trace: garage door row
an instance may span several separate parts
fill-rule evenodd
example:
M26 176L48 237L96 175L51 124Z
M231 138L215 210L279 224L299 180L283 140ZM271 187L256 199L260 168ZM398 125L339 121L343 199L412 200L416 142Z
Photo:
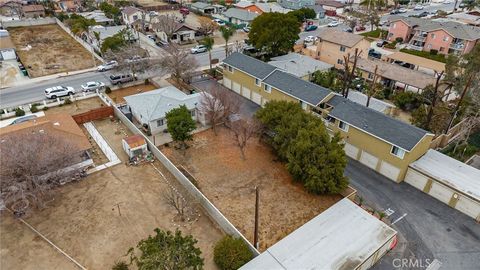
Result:
M353 145L348 143L345 143L344 149L347 156L351 158L359 161L363 164L372 169L376 171L390 179L396 182L398 182L399 175L401 170L397 167L383 160L381 160L377 157L365 151L364 151Z
M235 82L233 82L229 79L227 78L223 78L223 85L229 89L233 90L235 92L240 95L241 95L246 98L261 106L265 104L268 100L264 98L259 94L245 87L243 87L239 84Z

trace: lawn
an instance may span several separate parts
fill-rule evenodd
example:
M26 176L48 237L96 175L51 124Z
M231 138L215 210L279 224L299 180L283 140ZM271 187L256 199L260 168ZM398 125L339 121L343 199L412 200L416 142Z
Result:
M162 174L158 173L151 164L132 166L125 165L127 158L121 147L121 139L130 133L122 123L107 119L94 122L98 130L123 162L109 169L92 174L81 181L63 186L56 191L56 198L47 208L33 213L24 219L88 269L111 269L114 262L120 259L127 260L124 256L130 247L134 246L142 239L153 233L153 229L158 227L165 230L174 230L178 228L184 233L193 235L198 241L197 246L202 250L202 256L205 260L205 269L217 269L213 261L213 245L224 235L196 204L191 201L190 208L192 221L188 222L177 221L175 209L166 203L162 194L170 188L167 181L183 193L183 189L176 184L176 180L158 161L153 164ZM3 212L0 224L0 239L2 246L0 257L1 269L79 269L20 222L13 219L7 212Z
M260 194L260 231L259 241L261 251L271 246L302 225L341 199L341 195L328 195L320 196L307 193L301 184L293 182L292 178L287 171L284 163L278 161L268 145L256 138L250 140L246 150L246 160L242 160L239 149L234 145L232 135L228 129L220 127L216 137L211 129L194 135L194 140L186 151L177 150L172 147L162 147L162 151L178 166L182 166L195 177L198 187L227 218L249 241L253 243L254 220L255 186L259 186Z
M436 61L444 63L446 63L446 59L444 55L442 54L432 54L429 52L423 51L419 51L405 48L400 50L402 52L418 56L422 57Z
M90 52L56 24L22 27L8 28L12 41L16 47L16 51L20 58L23 64L27 69L30 77L39 77L64 72L80 70L94 67L101 62L94 58Z
M383 30L379 28L376 29L368 32L363 33L359 34L366 37L377 38L381 38L386 36L387 32L386 30Z

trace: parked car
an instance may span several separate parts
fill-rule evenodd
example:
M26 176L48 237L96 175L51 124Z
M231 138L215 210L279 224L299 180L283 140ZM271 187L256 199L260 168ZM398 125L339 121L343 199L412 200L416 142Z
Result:
M216 23L220 26L225 26L225 22L219 19L213 19L212 21Z
M84 92L100 90L105 86L105 84L101 82L90 81L85 84L81 85L81 87Z
M147 35L148 38L154 41L156 40L154 39L156 39L154 35Z
M117 61L112 61L105 63L97 67L97 71L103 72L104 71L110 70L114 68L118 65Z
M422 17L426 17L430 15L430 13L426 11L422 12L421 13L417 15L417 17L422 18Z
M18 118L11 122L10 125L13 125L21 123L37 118L37 115L31 114L33 115L27 115L23 117Z
M179 8L181 9L179 10L182 15L188 15L190 12L188 8L184 7L181 7L183 8Z
M425 8L421 5L415 5L413 9L416 10L422 10Z
M198 45L194 47L190 50L192 54L202 53L207 51L207 47L204 45Z
M54 99L61 96L66 96L75 94L75 91L73 87L59 86L56 86L52 87L45 89L45 96L50 99Z
M247 33L249 33L251 29L250 27L246 26L247 27L243 27L242 30Z
M451 0L446 0L442 3L445 4L451 4L454 2Z
M368 56L379 59L381 59L382 54L381 53L376 51L372 48L370 50L369 48L368 55Z
M398 12L401 13L406 13L407 11L407 9L405 8L402 8L398 9Z
M305 43L315 42L318 38L319 37L311 36L307 36L304 40Z
M350 28L344 28L343 30L344 32L353 33L353 30Z
M307 25L304 30L304 31L308 32L309 31L313 31L319 28L317 27L319 26L313 25Z
M363 31L367 29L363 26L361 25L357 25L359 26L356 26L355 31Z
M333 21L332 21L326 25L329 27L337 27L339 24L339 22L335 20Z
M381 40L376 43L377 47L382 47L387 44L388 44L388 42L384 40Z
M113 74L109 76L109 78L110 82L114 85L130 82L135 80L134 76L133 76L129 74L119 74L115 75Z
M397 9L393 9L390 13L391 15L395 15L400 13L401 12Z
M164 40L159 39L155 44L159 47L163 47L168 46L168 42L162 41Z

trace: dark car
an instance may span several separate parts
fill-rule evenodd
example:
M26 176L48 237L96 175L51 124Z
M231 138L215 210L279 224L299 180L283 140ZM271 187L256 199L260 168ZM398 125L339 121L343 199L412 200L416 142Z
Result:
M395 9L391 11L390 14L393 15L400 14L400 11L397 9Z
M430 13L426 11L423 12L417 15L417 17L422 18L420 17L425 17L429 15L430 15Z
M375 44L379 47L382 47L387 44L388 44L388 42L384 40L381 40L379 41Z
M353 30L350 28L347 28L343 29L344 32L353 33Z
M381 59L382 54L381 53L376 51L373 48L369 50L368 55L369 56L374 58Z
M363 26L361 25L357 25L359 26L356 26L355 30L358 31L363 31L367 29Z
M319 28L317 27L319 26L313 25L307 25L304 30L305 31L313 31Z

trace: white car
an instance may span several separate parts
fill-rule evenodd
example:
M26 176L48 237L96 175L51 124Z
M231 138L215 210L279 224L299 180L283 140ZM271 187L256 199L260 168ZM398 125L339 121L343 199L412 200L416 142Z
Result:
M406 13L407 11L407 9L403 8L398 9L398 12L401 13Z
M446 0L442 3L445 4L451 4L454 2L450 0Z
M114 68L118 65L117 61L112 61L105 63L97 67L97 71L103 72L104 71L110 70Z
M85 84L81 85L82 90L85 92L92 91L101 90L105 85L104 83L100 82L90 81Z
M315 42L318 38L319 37L311 36L307 36L304 40L305 43Z
M193 54L206 52L207 51L207 47L204 45L198 45L192 48L191 49L191 53Z
M219 19L213 19L212 21L216 23L220 26L225 26L225 22Z
M422 10L425 8L421 5L417 5L412 9L417 10Z
M54 87L53 87L45 89L45 96L50 99L54 99L58 97L63 96L74 95L75 93L75 91L73 87L60 86L56 86Z
M337 27L339 24L339 22L337 21L332 21L326 25L329 27Z

